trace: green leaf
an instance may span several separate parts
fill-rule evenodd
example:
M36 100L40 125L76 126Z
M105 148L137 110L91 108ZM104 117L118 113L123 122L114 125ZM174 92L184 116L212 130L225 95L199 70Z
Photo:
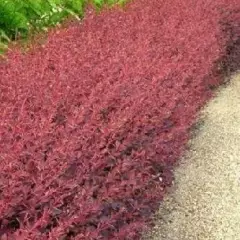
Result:
M0 39L6 41L6 42L10 42L11 40L10 39L4 31L0 29Z

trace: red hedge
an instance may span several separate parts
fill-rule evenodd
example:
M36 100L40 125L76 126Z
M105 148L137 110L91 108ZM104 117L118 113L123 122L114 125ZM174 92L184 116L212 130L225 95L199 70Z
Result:
M173 165L182 153L189 136L189 130L194 123L197 112L211 95L211 88L221 83L216 67L220 59L227 66L231 50L239 41L240 32L239 23L240 0L197 0L152 0L148 2L144 0L134 0L125 10L104 11L100 16L89 13L83 22L74 24L65 29L51 33L45 47L23 54L16 50L9 53L8 61L0 63L0 110L1 114L0 131L0 239L53 239L139 239L142 231L149 225L152 215L159 205L167 186L171 185Z

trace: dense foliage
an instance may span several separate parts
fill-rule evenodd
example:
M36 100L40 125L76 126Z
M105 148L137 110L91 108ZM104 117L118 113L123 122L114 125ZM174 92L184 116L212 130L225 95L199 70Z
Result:
M104 11L96 15L92 10L87 12L83 21L70 23L68 27L49 32L48 39L45 46L34 47L24 55L17 49L8 52L6 61L0 61L0 218L0 239L23 240L133 240L140 239L141 233L148 226L166 191L172 182L172 169L184 150L189 137L189 131L195 121L198 111L211 96L212 88L222 83L218 67L224 56L224 68L228 67L232 54L239 67L240 11L239 0L191 0L150 0L147 5L145 0L135 0L124 10Z
M12 39L16 39L20 37L26 37L30 31L35 30L33 31L46 30L48 26L53 26L60 23L64 19L68 16L72 16L78 19L83 16L85 6L89 3L92 2L97 8L101 8L104 4L112 5L116 3L120 4L125 2L122 0L95 0L91 1L87 0L0 0L0 49L6 47L8 42Z

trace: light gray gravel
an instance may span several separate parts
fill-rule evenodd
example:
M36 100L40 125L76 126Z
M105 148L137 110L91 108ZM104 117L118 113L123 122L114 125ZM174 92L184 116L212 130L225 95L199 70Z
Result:
M157 217L157 225L146 239L153 240L240 240L240 73L234 77L229 85L220 89L216 96L206 107L203 111L201 118L202 124L195 137L190 142L190 149L175 172L175 183L160 208Z

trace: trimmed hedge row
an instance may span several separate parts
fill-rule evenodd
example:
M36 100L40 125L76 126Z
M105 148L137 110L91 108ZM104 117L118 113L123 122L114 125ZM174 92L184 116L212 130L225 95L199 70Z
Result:
M7 61L0 62L0 235L0 239L27 240L133 240L140 239L142 233L151 222L152 217L173 179L172 168L183 152L189 137L189 131L195 122L198 111L212 95L212 89L221 83L220 73L217 68L224 58L224 69L228 66L234 47L240 38L240 11L239 0L192 0L150 0L147 5L145 0L135 0L127 6L126 10L103 11L97 15L90 10L82 23L73 23L67 28L50 32L45 46L34 48L24 55L19 50L9 51ZM232 58L239 64L239 54Z

